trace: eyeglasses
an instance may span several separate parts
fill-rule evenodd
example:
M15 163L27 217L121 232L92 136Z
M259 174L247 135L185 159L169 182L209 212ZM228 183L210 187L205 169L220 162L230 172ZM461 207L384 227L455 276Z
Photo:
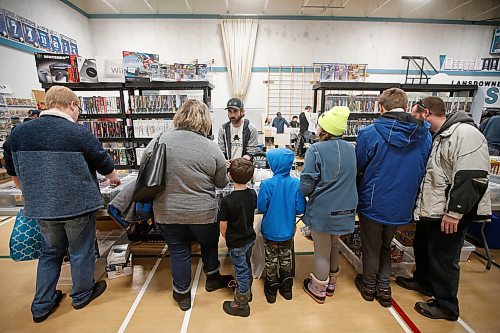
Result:
M416 102L416 106L417 105L424 109L428 109L422 101L423 100L420 100Z

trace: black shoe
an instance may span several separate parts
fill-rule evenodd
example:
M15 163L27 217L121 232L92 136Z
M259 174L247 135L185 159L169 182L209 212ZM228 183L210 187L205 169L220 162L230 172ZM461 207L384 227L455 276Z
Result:
M206 283L205 288L207 292L211 292L222 288L227 288L231 287L236 286L235 278L231 275L221 275L220 272L217 272L206 276Z
M183 294L179 293L177 293L174 289L173 294L173 296L174 300L178 303L179 307L182 311L186 311L190 309L191 307L191 291L188 292Z
M376 291L375 293L375 288L370 288L366 286L363 280L363 275L361 274L357 274L355 280L355 284L357 288L360 292L362 297L367 301L373 301L375 297Z
M44 315L39 317L33 316L33 320L35 323L39 323L42 322L48 318L57 308L62 300L65 296L65 294L60 290L56 290L56 299L53 307L50 309L48 313Z
M388 289L379 289L377 286L376 289L376 296L375 296L377 300L382 306L387 308L392 306L391 299L391 290L390 286Z
M87 300L83 303L79 305L77 305L73 304L73 308L77 310L81 309L88 305L91 302L98 297L106 290L107 286L107 285L106 281L102 280L95 282L92 289L92 293L88 300Z
M279 283L277 282L271 283L266 280L264 286L264 292L267 302L271 304L275 303L276 301L277 292L279 287Z
M459 316L452 313L452 312L445 308L439 305L435 299L431 299L426 302L417 302L415 305L415 310L420 314L426 317L433 319L443 319L451 321L457 321Z
M291 300L293 298L292 297L293 277L288 277L290 278L286 278L283 282L282 281L279 287L279 292L282 296L284 298L287 300Z
M422 285L419 281L414 278L408 278L400 276L397 276L395 280L396 284L405 289L409 290L413 290L418 292L426 296L432 296L432 293L428 290L422 286Z
M250 292L243 294L236 292L235 297L233 301L225 301L223 304L223 309L227 314L235 316L246 317L250 316L250 307L248 303L250 298Z

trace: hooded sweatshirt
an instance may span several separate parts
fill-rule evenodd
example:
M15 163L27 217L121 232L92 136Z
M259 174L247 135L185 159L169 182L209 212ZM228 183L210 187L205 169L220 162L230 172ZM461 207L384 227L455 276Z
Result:
M290 176L291 167L294 160L294 155L292 151L284 148L269 150L266 155L269 165L273 173L273 177L262 181L259 191L257 202L257 209L264 214L261 230L264 239L274 241L286 241L293 238L295 231L296 214L304 214L305 208L305 200L299 188L299 180Z
M358 194L359 198L358 212L373 221L379 223L393 225L401 225L411 222L413 210L421 181L425 173L426 165L431 149L432 140L427 124L414 118L399 108L385 113L371 125L362 130L358 135L356 147L356 152L358 175Z

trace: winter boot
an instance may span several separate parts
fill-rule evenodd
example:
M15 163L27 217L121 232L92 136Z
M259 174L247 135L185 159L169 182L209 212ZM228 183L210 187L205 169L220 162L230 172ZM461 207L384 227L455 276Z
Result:
M211 292L222 288L232 287L236 286L236 282L233 276L231 275L221 275L219 271L216 272L206 276L206 283L205 288L207 292Z
M293 277L291 273L292 272L288 272L281 270L280 271L280 279L279 277L280 283L279 288L279 292L286 300L290 300L292 299L292 295Z
M264 291L267 302L271 304L276 302L276 297L279 286L279 282L274 280L275 279L271 280L266 278L264 286Z
M227 314L235 316L248 317L250 314L250 308L249 303L251 292L250 290L246 293L242 294L236 291L233 301L225 301L223 304L223 309Z
M330 272L329 275L329 279L328 284L326 290L326 296L328 296L330 297L334 295L336 284L340 270L338 269L337 268L337 272Z
M326 288L328 284L329 280L328 279L324 281L318 280L311 272L310 278L306 278L303 283L303 288L306 293L315 301L320 304L322 304L325 302L326 294Z
M377 285L376 290L376 296L375 296L378 302L384 307L390 307L392 306L391 301L391 288L379 288Z
M190 309L191 307L191 293L190 289L187 293L180 294L182 293L179 293L174 290L173 292L173 296L174 300L178 303L179 306L182 311L186 311Z
M363 276L362 274L358 274L355 278L355 284L357 288L360 292L363 299L367 301L373 301L376 293L375 288L371 288L367 286L366 285L363 280Z

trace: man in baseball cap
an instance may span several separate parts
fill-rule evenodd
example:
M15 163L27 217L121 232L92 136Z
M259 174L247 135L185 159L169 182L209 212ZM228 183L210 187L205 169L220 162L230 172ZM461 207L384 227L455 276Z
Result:
M232 159L243 157L250 159L252 155L256 152L258 142L257 138L258 136L257 129L252 125L248 119L243 119L245 115L244 104L239 98L231 98L227 103L226 109L228 114L229 121L222 125L218 134L218 144L225 156L228 167Z

